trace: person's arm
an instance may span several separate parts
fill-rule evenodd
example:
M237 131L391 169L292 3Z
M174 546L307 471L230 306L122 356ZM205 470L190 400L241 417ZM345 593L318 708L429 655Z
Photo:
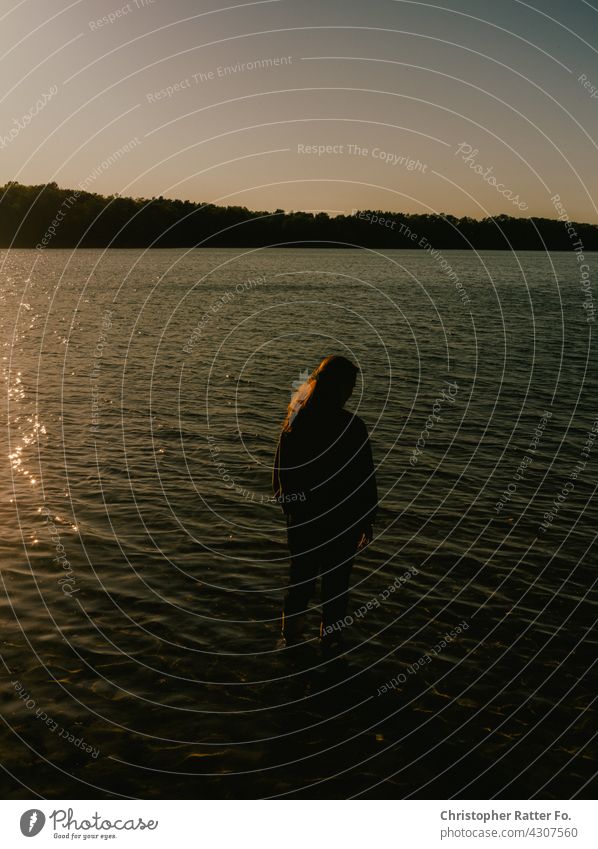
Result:
M371 443L368 436L364 449L366 457L364 464L367 472L365 482L365 503L369 506L368 515L369 522L373 523L377 514L379 505L378 500L377 486L373 458Z
M378 499L377 488L371 443L368 435L366 426L362 422L361 444L358 453L357 461L359 469L359 476L361 483L359 489L360 506L362 504L362 526L365 539L364 544L371 542L373 534L372 527L378 511Z
M283 493L283 488L281 470L281 448L283 436L282 431L278 440L274 461L272 475L272 487L275 498L281 503L283 503L282 499Z
M272 486L275 497L282 508L285 514L299 511L306 500L306 495L298 489L299 484L296 453L291 435L282 431L279 439L274 460L272 480Z

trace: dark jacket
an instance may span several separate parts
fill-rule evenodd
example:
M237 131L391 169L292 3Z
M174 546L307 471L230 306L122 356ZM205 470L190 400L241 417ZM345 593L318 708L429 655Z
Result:
M303 518L326 516L331 522L348 526L357 523L361 526L373 521L378 507L376 482L371 448L366 426L360 418L343 409L327 409L322 411L299 414L290 432L282 431L276 451L273 473L273 492L286 514Z

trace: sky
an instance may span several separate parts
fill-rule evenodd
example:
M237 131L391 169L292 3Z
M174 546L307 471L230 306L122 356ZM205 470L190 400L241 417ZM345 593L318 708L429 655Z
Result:
M371 209L481 217L500 214L555 217L563 208L571 219L598 223L598 8L585 1L454 0L425 3L412 0L270 0L246 3L180 0L51 0L0 0L0 184L12 179L28 185L55 181L62 187L139 197L161 196L264 210L324 210L332 214Z

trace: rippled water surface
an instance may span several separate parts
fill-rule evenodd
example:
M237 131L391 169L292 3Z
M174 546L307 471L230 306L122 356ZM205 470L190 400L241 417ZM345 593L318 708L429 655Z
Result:
M545 797L592 796L596 769L596 525L595 492L598 451L589 435L598 416L596 354L574 254L446 252L445 263L421 251L287 250L203 250L187 251L14 251L1 253L2 361L8 430L2 432L2 532L3 781L7 796L242 797L290 796ZM294 385L331 351L351 356L363 372L348 407L363 417L371 433L381 505L374 544L355 561L347 663L323 664L314 639L295 659L274 649L287 564L282 512L269 501L271 468L277 433ZM315 599L309 635L318 631Z

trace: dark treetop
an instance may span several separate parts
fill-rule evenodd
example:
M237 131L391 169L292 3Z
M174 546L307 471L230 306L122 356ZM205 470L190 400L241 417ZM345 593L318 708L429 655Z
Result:
M435 249L522 250L571 250L579 238L581 250L598 250L598 225L575 223L567 229L564 221L542 218L516 218L504 215L478 220L469 217L459 218L444 213L432 215L364 210L351 215L329 216L325 213L289 212L260 212L237 206L220 206L160 197L147 199L112 196L107 197L78 190L60 189L55 182L33 187L11 182L2 187L0 198L0 247L30 248L117 247L200 247L315 246L321 247L420 248L430 246Z

